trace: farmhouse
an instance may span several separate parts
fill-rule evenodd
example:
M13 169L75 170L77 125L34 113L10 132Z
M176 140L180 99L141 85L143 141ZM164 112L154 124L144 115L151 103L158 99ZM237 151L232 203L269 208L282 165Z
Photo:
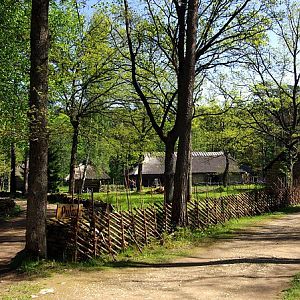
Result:
M109 175L102 171L98 170L93 166L91 165L87 165L86 170L84 189L85 192L88 189L92 190L91 189L95 192L99 192L102 184L107 183L110 179ZM81 191L82 183L84 178L85 166L84 164L79 164L79 165L75 170L75 192L78 193ZM64 179L67 181L69 180L69 175Z
M221 183L226 164L226 158L223 152L192 152L192 180L193 184L212 184ZM146 154L143 162L142 173L143 186L150 186L158 184L163 184L164 164L164 153L157 153L155 154ZM229 183L242 183L244 171L240 169L235 159L229 156ZM136 179L138 172L138 165L129 172L129 176L134 179Z

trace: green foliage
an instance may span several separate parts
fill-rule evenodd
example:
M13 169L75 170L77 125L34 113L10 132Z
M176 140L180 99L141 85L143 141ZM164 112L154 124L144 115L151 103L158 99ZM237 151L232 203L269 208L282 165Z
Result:
M17 162L22 161L24 152L27 146L27 114L28 91L29 69L29 34L30 12L30 1L17 1L5 0L0 2L0 45L0 61L1 63L0 74L0 145L1 167L0 176L10 168L9 163L10 144L15 143L17 151Z
M10 170L9 164L7 162L8 159L5 154L0 152L0 177L1 177L8 173Z
M300 298L300 273L299 273L295 275L293 280L292 280L290 288L284 291L283 295L283 299L286 300L296 300Z
M52 39L50 55L50 100L53 113L53 125L57 130L53 132L51 140L55 145L59 156L64 160L60 173L64 173L63 178L70 172L66 164L70 162L71 137L75 132L75 124L79 124L79 137L77 155L77 163L88 158L99 169L107 171L110 154L110 147L107 142L107 134L102 134L107 127L105 114L110 115L110 110L113 103L114 88L118 85L119 77L116 72L115 60L116 56L116 49L111 45L110 34L111 22L104 8L99 9L93 16L89 24L84 15L78 15L74 1L65 1L61 3L54 3L51 16L52 32ZM60 123L66 131L61 131ZM59 145L61 150L57 149Z
M110 145L111 152L110 163L110 176L120 183L122 183L124 171L138 163L140 159L145 153L158 151L161 143L156 135L155 135L149 120L148 119L144 108L139 105L135 107L130 107L129 103L124 102L123 107L121 108L116 108L112 111L113 115L107 133L109 137L108 141Z
M62 181L60 176L59 176L61 169L60 162L60 158L57 152L51 148L49 148L48 151L48 192L53 193L58 192L60 183Z
M65 178L69 171L69 160L71 143L72 133L72 129L69 120L68 116L63 113L57 113L52 110L49 113L49 130L50 134L49 139L49 149L55 153L55 168L57 171L59 179Z
M244 119L244 123L251 127L267 141L266 145L275 157L282 152L286 152L288 156L286 173L287 183L291 184L292 177L288 174L292 169L293 164L296 160L299 146L299 141L300 123L298 118L300 101L299 92L299 54L300 10L299 1L282 1L268 7L269 14L272 19L271 21L269 35L272 40L269 44L252 45L248 50L247 57L247 67L238 76L239 82L245 82L245 87L243 94L248 101L241 103L241 107L247 114Z
M265 165L267 159L263 150L265 148L271 151L269 143L251 127L245 124L244 122L247 117L243 111L239 109L239 104L229 106L212 102L207 105L199 106L197 109L197 113L201 116L193 121L192 133L193 149L199 151L219 151L228 152L232 157L236 158L240 165L244 164L252 167L256 171L261 171Z
M3 220L8 220L19 215L20 215L21 211L21 209L19 205L16 205L13 207L4 214L2 213L4 212L0 212L0 221Z

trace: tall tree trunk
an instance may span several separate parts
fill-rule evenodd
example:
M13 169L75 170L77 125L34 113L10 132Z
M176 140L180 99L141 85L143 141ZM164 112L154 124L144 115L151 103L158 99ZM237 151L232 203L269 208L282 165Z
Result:
M189 173L188 183L187 198L187 202L191 201L192 199L192 136L190 136L190 143L189 147L190 149L189 166L188 175Z
M16 194L16 157L15 148L15 144L13 141L11 144L11 151L10 160L11 164L10 179L10 193L12 196Z
M176 161L175 154L175 147L176 139L172 139L171 137L168 137L165 144L165 158L164 185L164 199L165 203L171 203L173 199L174 189L174 181L175 165Z
M298 143L296 144L294 144L288 148L286 158L286 164L287 168L286 177L286 192L287 192L286 197L287 199L286 200L287 204L290 204L291 198L292 192L293 194L294 180L294 165L295 163L298 159Z
M30 137L29 178L26 229L26 244L25 248L28 255L37 258L44 258L47 256L46 235L46 220L47 198L47 167L48 141L47 118L48 88L48 48L49 44L48 35L48 22L49 0L32 0L31 23L30 43L31 47L31 54L30 59L31 63L30 76L29 122Z
M86 177L87 169L89 161L89 154L87 154L84 167L83 175L82 180L81 193L83 193L85 185Z
M178 94L177 127L179 131L179 137L177 158L175 175L174 180L174 193L172 209L172 221L175 226L186 227L188 222L186 209L189 186L189 175L191 160L191 151L190 147L191 139L191 130L193 110L193 94L195 75L196 43L197 22L198 12L198 0L189 0L186 8L179 7L178 11L179 33L179 49L180 63L178 79ZM185 15L187 12L186 23L185 25ZM186 50L184 55L184 46ZM181 9L185 9L182 13Z
M79 121L77 120L71 120L71 123L73 127L73 131L72 146L71 151L70 166L70 170L69 175L70 173L69 182L69 193L73 195L75 191L75 169L77 161L77 149L78 145L79 127Z
M28 183L29 167L29 156L27 151L26 151L24 159L24 175L23 188L23 192L22 190L23 195L27 195L28 193Z
M174 166L175 162L174 153L175 144L178 138L178 134L176 129L176 123L172 130L168 132L167 137L164 133L163 129L169 112L177 95L177 91L173 93L172 99L169 99L170 101L165 110L163 118L161 124L158 124L151 108L150 102L142 90L137 78L137 60L136 62L137 54L134 49L133 44L131 37L130 14L128 7L128 0L124 0L124 12L126 32L127 40L131 63L131 71L132 83L134 87L136 92L142 101L153 128L156 132L159 137L165 144L166 149L165 158L165 170L164 177L165 191L164 195L165 199L165 202L170 203L173 198L173 194L174 170ZM170 140L170 135L172 137Z
M142 153L139 155L138 172L136 186L137 192L142 192L142 171L144 156Z
M225 161L225 167L222 177L222 182L224 187L227 187L228 186L229 174L229 153L226 151L224 151Z
M190 158L190 149L189 145L190 141L190 131L186 130L186 136L180 135L178 146L176 169L174 179L174 193L172 209L172 221L175 226L186 227L188 222L187 217L187 204L189 192L189 182Z

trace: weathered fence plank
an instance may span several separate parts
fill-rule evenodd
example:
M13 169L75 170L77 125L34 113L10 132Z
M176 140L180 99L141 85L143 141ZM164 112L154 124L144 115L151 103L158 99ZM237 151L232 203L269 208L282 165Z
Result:
M170 232L174 230L171 220L171 204L155 204L150 207L121 212L99 211L95 211L94 205L90 208L84 210L82 215L63 220L52 219L48 221L48 245L49 253L61 254L61 258L72 259L76 261L88 259L106 254L110 254L114 257L119 252L124 250L131 245L136 245L141 252L144 245L148 244L151 239L161 239L163 232ZM255 215L276 210L280 207L287 205L286 197L286 193L282 192L275 197L268 194L264 191L256 191L247 193L217 198L198 199L187 204L187 209L189 225L192 229L204 230L209 226L225 222L229 219ZM292 204L300 204L300 190L289 197Z

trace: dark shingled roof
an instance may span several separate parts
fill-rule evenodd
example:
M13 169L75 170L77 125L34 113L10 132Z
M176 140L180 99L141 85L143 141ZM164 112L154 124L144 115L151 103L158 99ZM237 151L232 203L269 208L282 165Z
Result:
M201 173L220 174L224 173L226 161L225 156L223 152L192 152L192 173L194 174ZM164 153L157 153L152 155L150 154L146 154L143 164L143 169L142 171L144 175L149 175L164 174ZM229 160L229 173L241 173L243 172L239 167L237 163L234 159L230 157ZM129 174L132 175L137 175L138 169L136 166ZM177 155L175 152L175 156Z
M109 175L104 172L101 172L97 170L94 166L88 165L87 166L86 175L86 179L100 179L105 180L110 179ZM84 170L85 166L84 164L80 164L76 169L75 167L75 179L83 179ZM64 179L69 180L69 175Z

